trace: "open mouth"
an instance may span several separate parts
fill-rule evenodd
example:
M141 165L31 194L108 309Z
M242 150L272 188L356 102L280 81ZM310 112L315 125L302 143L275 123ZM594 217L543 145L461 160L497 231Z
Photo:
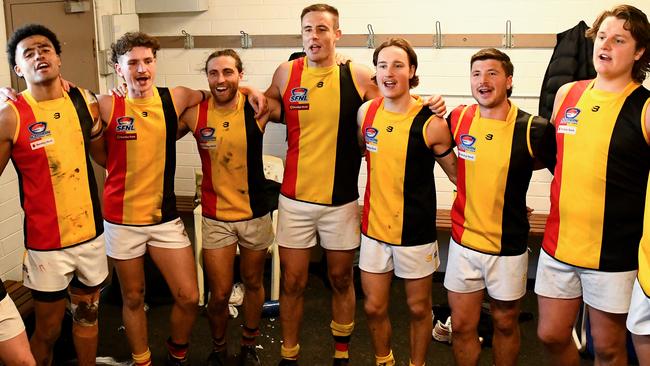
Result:
M148 82L150 78L146 76L136 77L136 82L140 85L144 85Z
M485 96L489 94L493 91L493 89L488 87L479 87L477 90L478 94L482 96Z
M390 80L384 80L382 84L383 84L384 87L388 89L392 89L396 87L397 86L397 82L394 80Z
M309 50L313 52L315 52L319 51L322 47L318 45L311 45L310 47L309 45Z
M598 54L598 58L602 61L610 61L613 59L608 55L604 54L600 54L599 56Z
M49 63L45 62L42 62L37 64L36 69L38 71L46 69L50 67Z

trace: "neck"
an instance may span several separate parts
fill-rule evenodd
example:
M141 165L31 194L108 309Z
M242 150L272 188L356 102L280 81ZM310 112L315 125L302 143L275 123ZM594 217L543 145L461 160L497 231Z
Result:
M234 97L228 101L224 102L218 102L216 97L215 97L213 93L212 98L211 98L216 108L221 109L228 109L233 110L237 109L238 104L239 100L239 93L236 93Z
M307 63L309 67L328 67L332 66L336 64L335 54L333 52L331 55L324 59L319 60L317 61L310 60L308 56L307 58Z
M27 89L34 99L39 102L42 101L51 100L63 97L63 89L58 78L43 83L27 85Z
M150 97L154 96L153 87L145 90L128 87L128 97L134 99L138 99Z
M391 112L396 113L404 113L408 112L411 107L415 102L415 99L411 96L409 92L407 92L400 96L393 98L384 98L384 109Z
M479 103L479 108L481 117L497 120L506 121L507 117L510 110L510 104L507 99L498 105L494 107L490 107L490 108L482 106Z
M594 89L606 91L611 92L619 92L623 91L628 84L633 80L630 74L627 74L623 76L615 77L608 77L599 74L596 78L593 87Z

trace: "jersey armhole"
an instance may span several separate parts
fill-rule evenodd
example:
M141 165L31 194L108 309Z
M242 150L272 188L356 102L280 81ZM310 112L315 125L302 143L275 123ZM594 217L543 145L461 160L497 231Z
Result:
M536 158L532 149L531 138L531 132L532 124L534 116L530 115L527 122L526 133L526 142L528 151L531 158Z
M352 80L354 86L357 93L361 99L362 100L364 100L364 95L361 93L359 85L356 78L354 70L357 67L353 67L353 65L351 61L348 65L348 66L350 69L350 73Z
M21 121L19 113L16 107L13 103L7 103L12 109L14 112L16 119L15 130L12 139L12 144L14 144L17 142L21 125Z
M428 147L426 148L432 149L432 142L428 141L427 134L426 132L429 125L432 121L434 117L434 115L432 115L432 116L428 118L426 122L423 124L422 133L425 144Z
M646 125L646 120L648 117L647 112L648 114L648 110L650 107L650 98L648 98L645 103L642 110L641 117L641 126L643 133L645 141L650 145L650 131L647 130Z

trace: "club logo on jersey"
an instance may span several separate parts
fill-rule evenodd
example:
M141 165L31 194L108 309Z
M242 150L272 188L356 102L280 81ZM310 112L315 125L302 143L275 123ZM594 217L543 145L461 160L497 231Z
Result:
M377 141L378 143L377 137L379 130L373 127L367 127L365 130L365 142L366 150L370 152L377 152Z
M117 140L133 140L137 139L137 136L134 124L134 118L127 116L124 116L116 118L116 134L115 136Z
M564 117L561 122L565 123L566 124L577 124L578 122L577 117L580 113L582 111L578 108L574 107L570 107L565 110Z
M290 90L290 94L289 101L289 109L294 110L309 110L308 95L308 89L303 87L297 87Z
M31 134L30 136L30 140L34 140L51 134L47 129L47 123L45 122L36 122L28 126L28 128Z
M29 137L31 150L35 150L54 143L54 139L50 136L51 132L47 128L47 123L42 121L33 123L28 126L28 130L31 132Z
M213 141L217 139L214 135L215 133L215 129L211 127L205 127L201 129L200 129L199 133L202 141Z
M199 134L198 143L200 149L217 149L216 139L215 135L216 131L213 127L204 127L199 130Z
M476 151L476 146L474 146L477 140L474 136L467 134L462 134L459 139L460 144L458 147L458 157L466 160L475 161L476 157L475 153Z
M577 126L578 122L577 117L582 111L578 108L574 107L570 107L565 110L564 117L560 122L557 129L557 133L565 134L570 135L575 135L577 132Z

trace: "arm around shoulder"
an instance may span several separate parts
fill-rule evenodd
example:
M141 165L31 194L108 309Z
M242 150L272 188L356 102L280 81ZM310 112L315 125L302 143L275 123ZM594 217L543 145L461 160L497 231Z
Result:
M16 130L18 126L18 120L15 112L9 104L5 103L0 108L0 175L2 174L11 156L14 136L16 135Z
M426 140L433 152L437 161L452 183L456 184L456 156L453 151L452 136L445 120L434 115L426 126L425 135Z
M373 72L370 68L364 65L353 63L351 68L353 73L353 76L363 100L367 101L375 98L380 95L379 90L375 82L372 80Z

